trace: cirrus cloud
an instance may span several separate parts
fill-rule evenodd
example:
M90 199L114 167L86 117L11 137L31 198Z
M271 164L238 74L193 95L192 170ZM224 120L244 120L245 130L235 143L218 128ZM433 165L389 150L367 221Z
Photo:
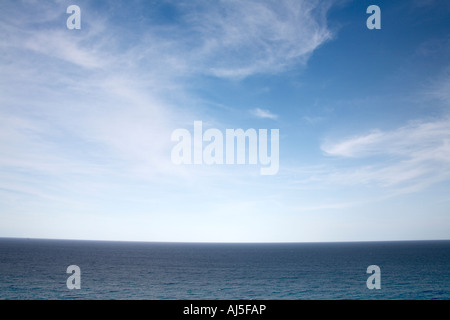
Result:
M406 192L417 191L436 183L450 179L450 118L446 118L425 122L415 122L391 131L385 131L377 130L367 134L348 138L338 142L327 142L322 145L322 151L329 156L358 160L362 163L353 169L331 174L329 179L354 184L361 184L374 183L386 187L397 187ZM382 157L382 161L371 162L371 157Z
M274 120L278 119L278 115L277 115L273 113L268 110L265 110L258 108L251 110L251 112L255 117L265 119L270 119Z

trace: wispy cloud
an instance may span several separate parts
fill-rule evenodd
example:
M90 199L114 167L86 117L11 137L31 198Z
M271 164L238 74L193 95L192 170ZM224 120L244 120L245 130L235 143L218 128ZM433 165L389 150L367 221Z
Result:
M448 112L450 105L450 66L446 66L448 67L442 69L442 73L438 76L432 84L430 88L426 92L426 96L436 98L442 102L443 102ZM450 41L447 45L448 47L447 52L450 53Z
M292 70L301 70L318 49L325 51L320 59L337 58L340 65L347 59L363 59L368 57L342 55L333 50L353 44L344 35L339 46L325 46L334 36L327 24L327 15L336 2L327 0L168 0L151 2L144 0L102 2L78 0L82 13L82 30L67 30L66 25L68 0L2 0L0 6L0 233L10 234L13 225L22 235L24 230L34 230L36 235L79 235L90 220L86 237L98 236L118 237L117 233L132 240L138 232L144 240L229 239L230 215L241 219L238 239L267 239L266 232L278 224L280 239L285 239L286 230L292 228L292 239L298 239L298 224L312 236L325 225L333 232L340 227L341 213L356 218L367 204L394 194L420 191L427 187L450 179L450 118L419 121L389 130L373 129L340 140L330 139L321 145L322 154L315 152L323 126L315 125L326 120L316 107L306 108L304 103L315 100L318 91L306 86L279 99L281 93L292 89ZM273 121L282 119L283 164L277 176L264 179L248 166L175 166L170 162L171 132L177 128L191 128L193 120L203 120L205 127L246 127L258 119ZM446 107L450 99L448 70L443 70L442 77L430 82L426 98ZM309 74L321 74L304 81L316 89L334 71L317 62ZM354 109L350 108L331 124L352 126L360 114L345 116ZM334 11L333 18L360 19L352 8ZM353 78L339 84L336 90L356 93ZM270 101L278 101L281 111L272 108ZM428 55L434 47L430 45L421 49ZM382 105L377 112L384 114L389 106ZM393 110L396 120L402 116L401 110ZM365 47L367 38L356 32ZM332 97L334 105L345 106ZM297 100L301 95L303 100L299 109ZM255 219L264 228L254 227ZM290 111L292 119L283 119ZM380 59L380 70L386 66Z
M379 148L380 144L388 138L387 135L377 130L373 132L365 135L353 137L336 143L326 143L321 147L325 154L334 156L349 157L358 157L379 152L383 152L387 151Z
M23 48L25 49L32 50L36 52L53 58L60 59L66 62L72 63L76 66L90 69L104 67L108 64L100 54L94 52L95 48L87 50L86 48L81 49L81 47L77 40L68 36L66 32L59 30L57 31L50 31L31 34L29 37L24 39Z
M332 38L332 34L328 29L326 23L326 14L329 7L326 2L305 0L267 1L258 1L254 0L244 1L231 0L214 2L208 1L198 1L194 4L182 3L187 9L185 17L199 41L195 45L195 54L191 57L202 72L225 78L243 78L254 74L269 73L276 73L284 70L294 63L306 63L310 55L321 45Z
M405 192L411 192L418 191L433 184L450 179L450 117L427 122L414 122L406 126L390 131L384 131L378 130L364 135L352 137L339 142L322 144L322 151L329 156L358 159L362 162L352 170L347 169L330 175L329 178L334 180L352 184L361 184L374 183L386 187L395 187ZM378 160L371 162L371 157L382 157L383 161Z
M10 178L14 172L18 180L30 181L39 176L54 184L55 190L60 190L64 179L72 180L72 185L92 184L103 176L147 179L162 175L172 176L179 173L169 162L171 144L170 133L178 122L183 121L190 108L184 109L180 117L178 111L186 105L175 106L171 103L178 97L189 96L189 83L186 79L205 74L228 78L240 78L259 73L279 72L292 63L304 63L314 50L331 37L326 25L326 11L313 1L195 1L176 1L171 4L182 9L178 23L154 24L134 29L133 37L114 20L102 15L87 2L82 2L82 29L76 32L65 29L66 3L58 1L37 2L31 1L11 1L3 4L0 22L2 29L0 43L2 50L0 76L2 130L0 134L1 152L0 167ZM278 115L260 108L253 110L254 117L277 120ZM9 189L19 191L27 190L40 195L38 184L30 183L28 188L22 188L16 183L9 183ZM131 5L124 10L134 10ZM28 94L22 94L25 87Z
M424 153L426 150L432 158L436 155L431 151L439 148L450 139L450 118L426 122L413 122L406 126L390 131L386 131L376 130L368 134L352 137L336 143L326 143L322 145L322 149L326 154L334 156L351 157L362 157L371 156L379 154L390 154L406 156L416 155L420 152Z
M89 10L89 4L84 4L82 28L79 32L65 29L65 5L61 2L40 2L33 3L16 1L4 4L0 19L3 31L0 40L2 50L0 74L1 89L0 100L0 146L0 175L9 179L8 189L12 191L42 194L43 187L33 181L43 179L54 187L55 193L69 185L91 185L108 177L124 178L153 179L155 175L175 173L168 160L169 149L171 144L169 137L174 117L170 116L172 107L163 97L162 91L176 82L167 77L161 68L149 68L139 57L139 53L123 43L113 42L115 27L105 19L87 19L95 16L95 10ZM21 188L19 183L11 182L14 173L17 180L26 184L28 188ZM37 9L40 14L32 14Z
M48 1L39 6L26 1L5 4L1 23L3 30L0 40L3 50L1 80L8 88L8 94L3 95L3 116L12 115L34 125L38 129L41 143L50 143L41 137L54 137L54 125L65 129L58 132L60 144L65 143L65 138L86 145L91 141L104 146L102 150L114 152L122 158L151 161L150 168L165 168L163 156L170 144L154 137L168 135L172 121L178 121L168 98L176 92L181 96L185 95L189 83L179 78L211 73L219 77L243 77L258 73L282 71L289 63L302 62L319 46L332 37L326 26L325 14L328 8L313 1L234 1L204 1L178 1L172 3L183 10L178 24L154 25L136 31L133 42L115 22L95 14L88 3L83 3L82 30L78 33L65 30L65 3ZM252 112L257 118L277 119L278 115L259 108ZM32 106L38 104L40 116L36 119ZM30 136L22 135L22 139L33 139L38 136L33 130ZM58 150L58 142L52 140L53 150ZM27 98L19 93L27 86ZM10 132L23 130L9 126ZM32 14L37 7L40 14Z
M313 116L312 117L308 116L304 116L301 118L310 124L313 125L318 123L324 120L324 118L323 117Z
M274 120L278 119L278 115L277 115L273 113L268 110L260 109L261 108L258 108L251 110L251 113L258 118L266 119L270 119Z

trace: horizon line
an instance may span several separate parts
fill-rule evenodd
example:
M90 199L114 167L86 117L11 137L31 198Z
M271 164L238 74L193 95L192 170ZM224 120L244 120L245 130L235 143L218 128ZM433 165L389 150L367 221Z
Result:
M344 243L371 243L378 242L376 243L387 242L427 242L446 241L450 241L450 239L414 239L392 240L351 240L329 241L227 241L160 241L152 240L154 241L146 240L122 240L100 239L84 239L62 238L16 237L6 237L0 236L0 240L8 239L13 240L43 240L66 241L102 242L143 243L166 244L244 244L242 245L249 244L321 244Z

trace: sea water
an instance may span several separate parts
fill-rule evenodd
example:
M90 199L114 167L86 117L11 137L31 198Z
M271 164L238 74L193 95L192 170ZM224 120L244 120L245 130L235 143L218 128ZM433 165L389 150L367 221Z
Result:
M18 239L0 239L0 299L97 299L199 300L270 300L352 299L450 299L450 241L359 242L333 243L288 243L258 244L112 242L92 241ZM371 274L366 271L371 264L379 267L380 289L368 289L367 281ZM66 270L71 264L79 267L80 289L69 289L67 281L71 274Z

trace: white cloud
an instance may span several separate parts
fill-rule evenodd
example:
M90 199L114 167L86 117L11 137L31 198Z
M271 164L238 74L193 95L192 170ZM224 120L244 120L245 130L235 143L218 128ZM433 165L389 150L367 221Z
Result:
M318 123L324 120L324 118L323 117L313 116L312 117L308 116L304 116L301 118L310 124L313 125Z
M268 110L265 110L258 108L251 110L252 114L257 117L259 118L276 120L278 117L278 115L274 114Z
M448 66L442 70L442 74L438 76L434 83L433 82L431 86L426 93L426 95L436 98L442 102L447 109L450 105L450 66ZM447 46L450 48L450 42ZM449 52L450 54L450 50L446 50Z
M56 29L42 29L41 24L46 24L57 19L64 21L66 17L63 4L39 6L39 15L30 15L30 6L13 19L7 19L6 23L1 23L4 31L2 46L10 43L87 68L104 67L121 64L126 66L143 67L174 77L185 75L206 74L226 78L241 78L262 73L278 73L295 64L304 64L315 50L321 45L333 37L327 27L326 14L331 3L327 1L297 0L274 1L270 0L259 1L255 0L241 1L234 0L220 1L199 0L194 2L190 1L175 1L171 4L180 8L177 24L155 25L143 30L138 28L133 36L133 43L129 42L130 35L112 21L108 21L84 4L83 18L85 14L90 18L82 19L82 34L76 36L64 29L64 24ZM23 21L27 21L27 26L38 26L40 28L23 30ZM114 46L126 43L126 52ZM111 49L115 56L107 54Z
M444 118L439 120L424 122L415 122L392 131L377 131L364 135L354 137L335 143L327 143L322 146L322 150L329 156L360 159L364 163L352 170L346 170L337 172L328 176L330 180L351 184L361 184L374 183L386 187L395 187L400 191L409 192L418 191L433 184L450 179L450 118ZM370 162L373 156L381 156L383 160L378 159L376 163Z
M0 73L3 88L9 91L0 98L3 104L2 116L13 116L33 125L38 131L28 131L28 135L21 135L21 145L31 145L41 159L51 155L53 164L62 156L66 139L86 145L93 143L109 157L114 153L140 167L167 170L164 156L171 140L164 141L156 137L168 136L173 123L179 120L167 98L186 94L186 85L179 77L210 73L223 77L247 76L257 73L282 71L289 63L304 62L318 46L331 37L327 29L325 15L328 7L313 1L232 1L199 1L194 4L190 1L173 2L182 9L180 24L145 28L138 31L133 42L128 41L129 35L121 27L89 10L88 4L83 4L82 29L78 32L65 30L65 5L59 2L40 5L30 2L9 3L2 14L0 42L5 54L0 59L2 66ZM257 118L275 119L279 116L259 108L252 111ZM5 146L12 148L9 153L24 156L23 150L5 142L3 150L7 153ZM12 127L13 121L8 130L13 133L22 132L22 126ZM46 162L29 159L20 163L34 163L33 167ZM46 145L47 153L39 155L39 143ZM79 161L64 155L64 161ZM20 95L26 86L27 96ZM33 14L37 7L39 14ZM65 128L59 131L54 127Z
M3 178L8 173L10 190L34 190L34 194L40 194L41 185L28 183L40 177L50 184L54 183L54 190L61 190L66 178L77 184L91 184L105 176L127 178L151 179L158 174L177 174L170 164L170 133L177 116L172 113L172 107L160 92L177 83L172 79L164 71L164 65L150 69L139 59L140 51L126 48L111 40L115 29L104 19L95 20L83 19L81 31L70 31L65 28L65 6L35 3L20 10L21 2L5 4L13 17L5 17L5 10L1 14L0 24L4 27L0 39L2 51L0 74L1 91L0 98L0 156L0 173ZM13 172L28 188L19 188L20 184L11 182ZM94 17L93 11L86 8L83 12ZM40 13L35 15L29 13L38 9Z
M192 104L181 98L190 97L190 78L205 74L228 78L241 78L255 74L280 72L292 64L305 62L315 49L330 37L321 7L313 1L222 1L207 1L174 1L174 5L182 7L182 15L176 24L154 25L134 29L134 33L120 23L95 16L95 10L89 10L89 3L84 1L81 32L65 30L65 7L63 2L8 1L0 14L0 45L2 52L0 63L0 199L9 219L19 212L35 212L50 219L47 210L80 214L89 210L105 216L111 214L110 207L132 218L134 209L143 212L164 208L177 208L176 212L195 212L196 204L215 193L226 203L235 193L244 198L254 196L228 186L257 186L248 167L233 168L201 167L179 168L172 165L170 159L170 132L181 122L190 124ZM275 120L279 116L264 109L254 109L254 116ZM185 197L186 201L173 201L174 197ZM161 204L146 206L153 199ZM174 107L174 102L184 102ZM114 208L122 203L124 208ZM206 210L203 216L211 213Z
M366 135L354 137L337 143L329 143L321 147L326 154L336 156L350 157L354 157L361 156L368 153L375 153L381 151L376 147L386 139L386 135L378 131L374 132Z
M230 0L217 2L205 1L195 2L193 10L187 10L186 19L198 39L191 59L201 69L198 71L226 78L241 78L260 73L277 73L296 63L306 63L310 55L322 44L333 37L327 27L325 15L328 9L328 4L321 1L297 0L275 1L260 1L252 0L244 1Z
M406 156L410 156L425 151L430 152L438 148L450 138L450 118L444 118L444 119L427 122L413 122L406 126L390 131L384 131L376 130L368 134L352 137L336 143L326 143L321 146L322 150L327 154L332 156L353 157L362 157L371 156L379 154L390 154Z
M24 40L23 48L32 50L36 52L68 62L80 67L89 68L87 69L105 67L108 63L99 55L94 52L95 49L88 50L82 49L79 43L73 38L68 36L67 32L59 31L50 31L31 34L29 38Z

